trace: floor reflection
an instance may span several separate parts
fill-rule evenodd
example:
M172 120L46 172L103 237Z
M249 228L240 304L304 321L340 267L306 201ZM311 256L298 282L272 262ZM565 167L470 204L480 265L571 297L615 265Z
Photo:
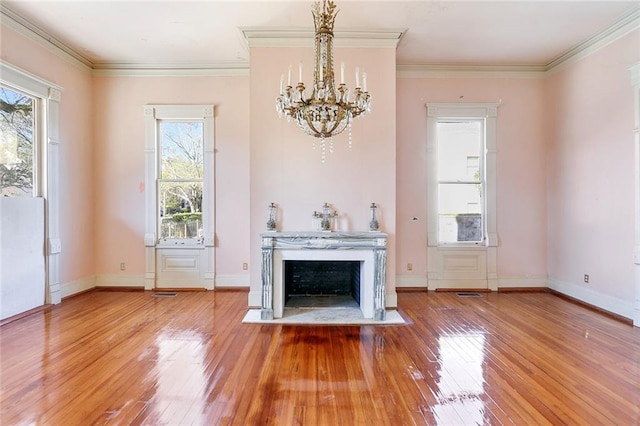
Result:
M484 393L485 334L479 333L440 336L438 340L439 356L439 379L437 380L438 390L437 398L439 402L431 409L439 425L462 424L468 425L475 424L484 424L486 411L482 397Z
M206 375L204 371L205 367L206 343L201 335L195 332L187 331L162 332L156 339L156 345L158 353L156 364L156 393L153 399L153 404L156 411L156 418L159 424L187 424L198 423L205 408Z

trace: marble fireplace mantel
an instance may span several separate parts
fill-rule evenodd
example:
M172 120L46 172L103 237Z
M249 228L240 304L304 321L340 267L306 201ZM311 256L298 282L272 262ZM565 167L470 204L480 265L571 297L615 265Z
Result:
M365 318L383 321L385 317L386 257L387 234L380 232L266 232L261 234L262 244L262 268L261 272L262 288L261 319L266 320L282 317L284 308L284 261L289 260L322 260L333 261L338 260L361 261L361 297L360 308Z

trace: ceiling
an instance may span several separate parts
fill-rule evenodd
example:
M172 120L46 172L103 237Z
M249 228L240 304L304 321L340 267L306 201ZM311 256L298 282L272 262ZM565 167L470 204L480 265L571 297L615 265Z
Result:
M280 30L287 29L312 30L311 1L305 0L166 1L154 0L123 1L65 0L2 0L2 20L19 22L64 48L92 68L151 66L164 67L208 67L231 68L248 67L249 49L243 30L255 28ZM335 26L336 38L340 29L397 31L402 36L397 46L397 63L401 65L496 66L547 66L571 50L630 19L640 22L640 1L520 1L514 0L492 1L400 1L337 0L338 13Z

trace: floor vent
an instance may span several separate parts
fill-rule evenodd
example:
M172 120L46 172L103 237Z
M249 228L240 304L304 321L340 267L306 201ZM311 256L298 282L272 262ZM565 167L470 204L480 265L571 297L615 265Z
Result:
M164 298L169 297L173 297L177 296L177 293L175 292L154 292L153 297L160 297Z
M479 293L471 292L459 292L455 294L459 297L464 297L479 298L483 296Z

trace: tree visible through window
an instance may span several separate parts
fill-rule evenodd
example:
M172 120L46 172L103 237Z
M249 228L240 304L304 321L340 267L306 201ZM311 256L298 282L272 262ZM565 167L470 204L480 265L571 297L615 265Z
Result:
M203 122L199 121L159 121L159 150L160 156L158 187L158 199L160 219L160 239L202 239L202 211L204 167Z
M0 196L34 196L34 108L35 100L31 97L1 85L0 90Z

